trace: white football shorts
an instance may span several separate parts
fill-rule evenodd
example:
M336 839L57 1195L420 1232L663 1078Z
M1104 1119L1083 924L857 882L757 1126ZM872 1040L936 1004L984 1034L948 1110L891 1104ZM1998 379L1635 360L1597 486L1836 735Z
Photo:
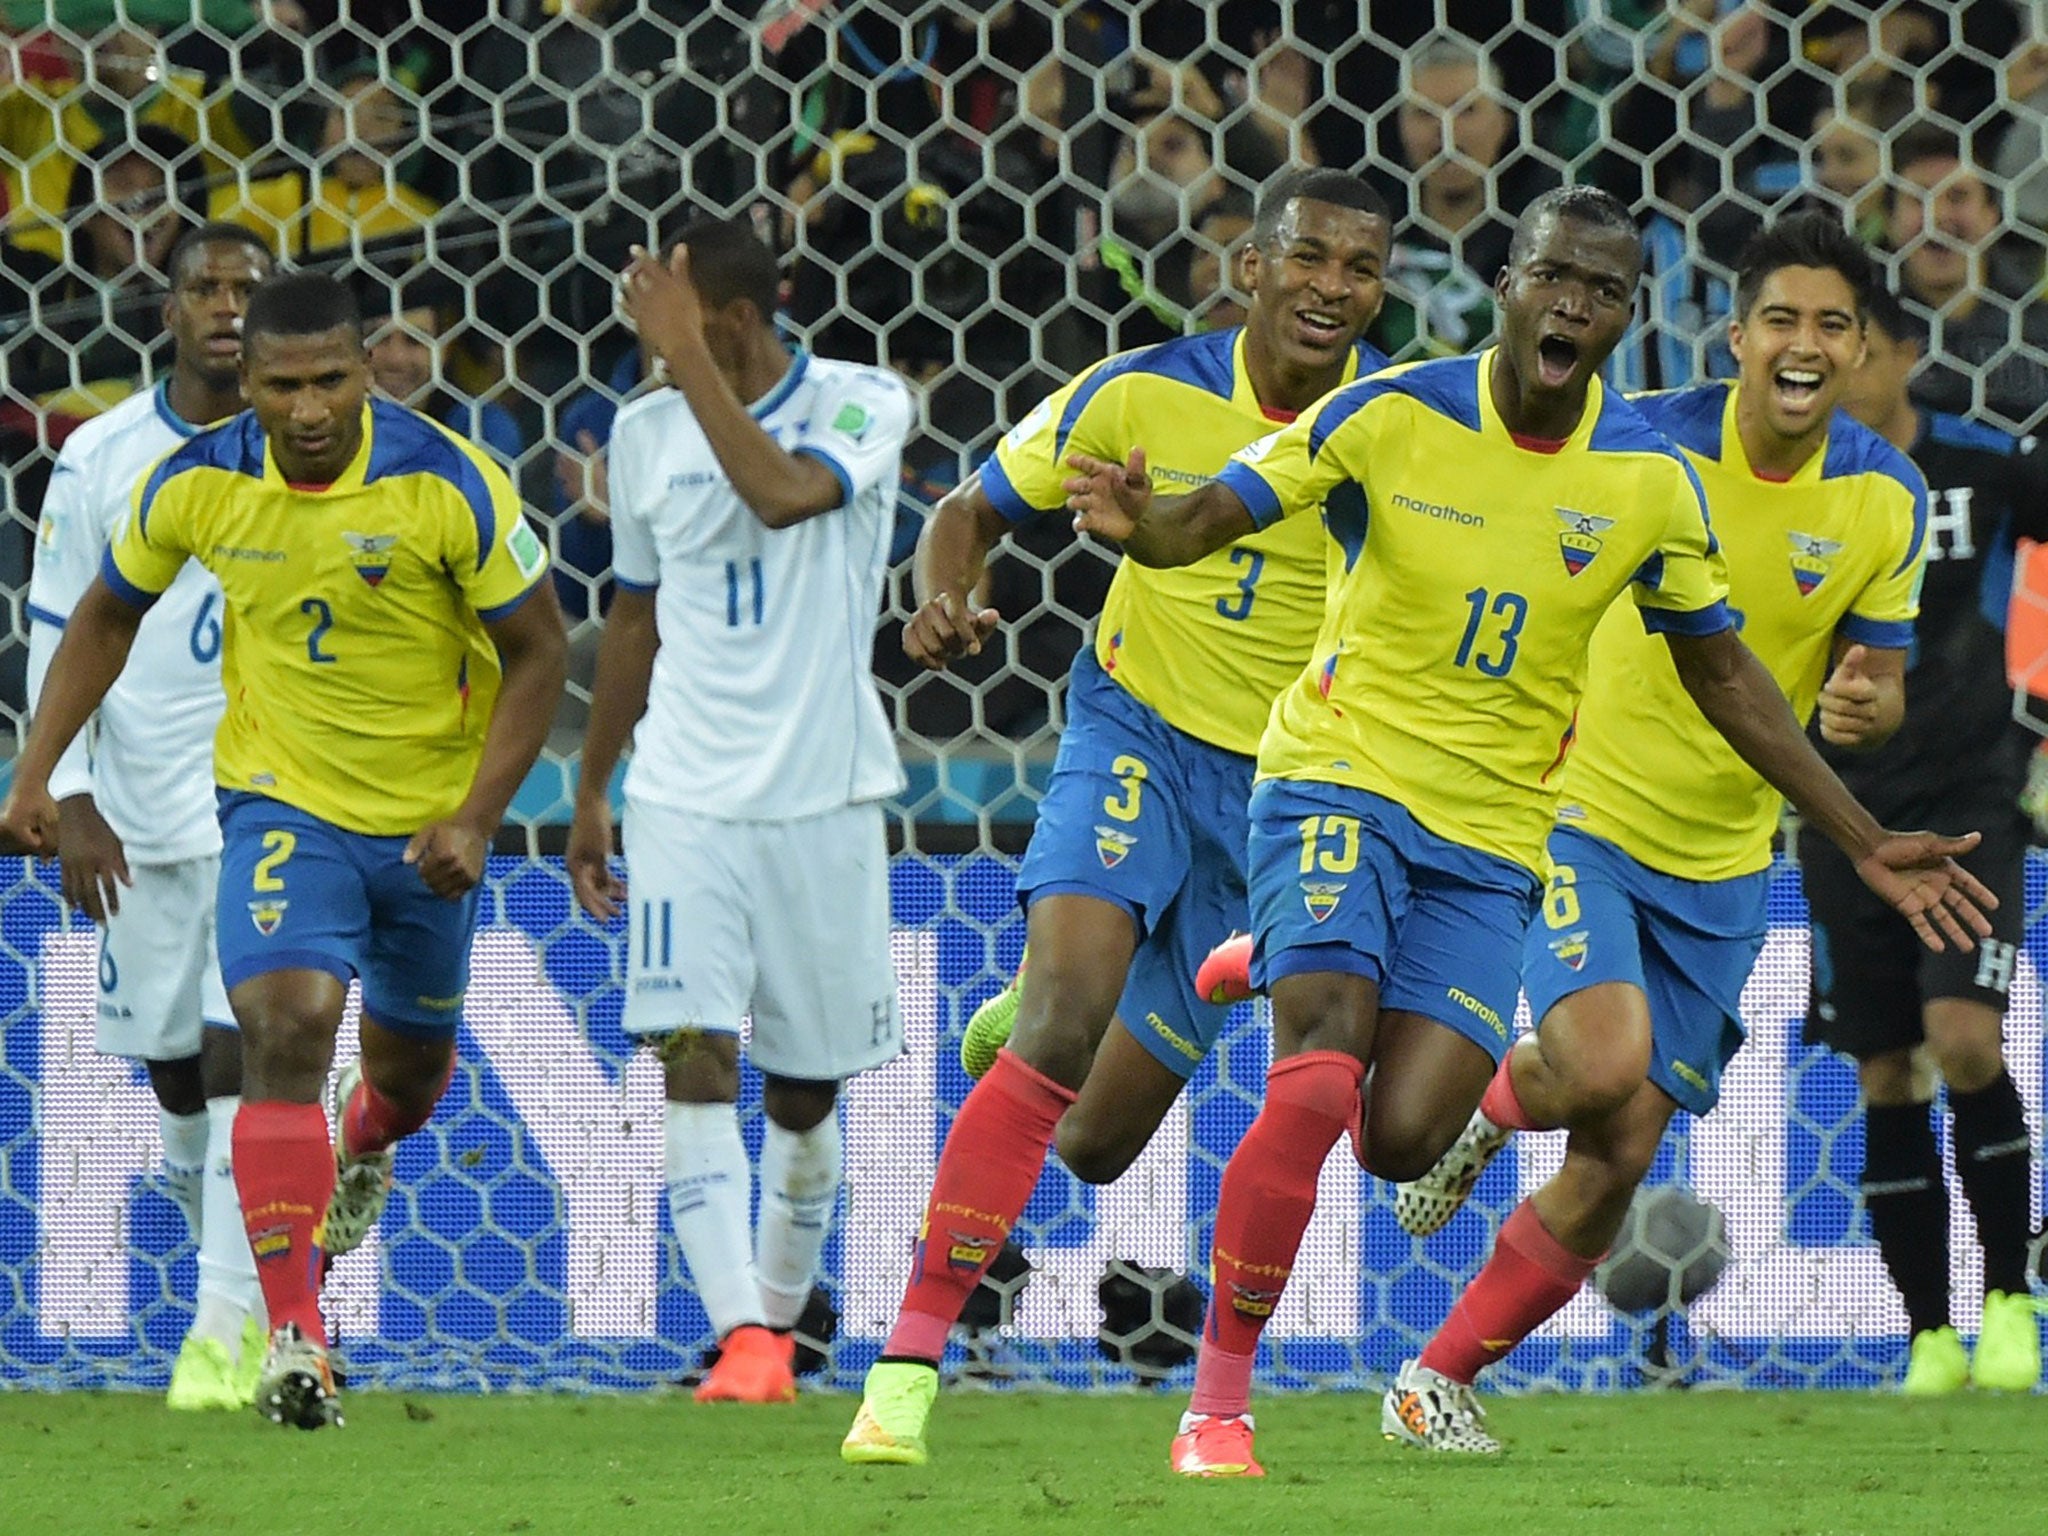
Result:
M903 1048L890 941L888 854L882 807L871 802L788 822L734 822L703 817L627 798L623 828L628 890L627 1032L654 1036L687 1028L736 1034L751 1014L747 1054L757 1068L778 1076L807 1081L842 1080L894 1058Z
M119 891L120 912L110 915L100 948L96 1047L103 1054L139 1060L172 1061L199 1055L202 1026L235 1027L218 964L215 909L220 863L218 855L166 864L130 865L134 884Z

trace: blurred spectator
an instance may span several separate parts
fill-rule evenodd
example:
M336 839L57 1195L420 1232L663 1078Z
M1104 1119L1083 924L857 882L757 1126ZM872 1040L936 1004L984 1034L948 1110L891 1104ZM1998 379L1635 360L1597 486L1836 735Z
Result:
M320 166L314 177L298 248L309 253L405 232L431 222L439 210L436 203L401 180L395 153L414 142L416 125L411 107L369 66L360 67L338 85L339 98L328 111L319 142Z
M1810 186L1818 198L1841 212L1852 230L1868 245L1882 244L1885 235L1887 195L1883 171L1885 139L1907 118L1912 108L1912 85L1889 72L1851 85L1845 92L1842 106L1826 105L1816 114L1808 147L1811 163Z
M2009 189L2007 204L2010 213L2036 230L2048 231L2048 40L2033 38L2024 43L2006 63L2002 96L2009 115L1990 157L1990 168ZM2042 22L2048 25L2048 15L2041 15Z
M1458 36L1436 35L1406 60L1404 88L1394 115L1399 164L1409 176L1389 189L1399 216L1388 273L1388 296L1370 339L1398 361L1424 352L1463 353L1488 340L1494 328L1493 282L1506 260L1514 213L1556 180L1554 172L1531 156L1511 152L1517 118L1504 93L1500 76L1477 46Z
M1237 263L1255 216L1255 204L1251 194L1232 190L1207 207L1194 226L1195 239L1187 277L1187 308L1198 329L1222 329L1244 323L1249 298L1240 284Z
M8 238L19 248L62 257L60 219L69 207L65 198L80 159L109 140L141 142L131 128L156 127L175 135L178 146L167 162L182 176L232 177L236 167L255 153L258 137L267 131L251 107L225 89L210 92L202 75L169 67L155 34L134 25L112 27L83 55L59 54L75 68L67 78L29 78L0 85L0 186L4 186Z
M523 436L513 415L500 404L475 399L455 387L448 377L443 341L446 325L443 311L433 304L420 304L399 311L371 337L368 353L375 386L386 396L425 413L454 432L491 450L513 473L524 450Z
M1912 388L1916 400L1935 409L1966 415L1988 411L2009 429L2032 426L2048 402L2048 311L2027 297L2039 272L1995 247L2002 219L1995 190L1962 155L1955 134L1925 122L1901 131L1894 145L1886 231L1902 297L1929 331L1928 357Z
M90 37L123 23L161 33L198 21L231 40L265 27L304 33L308 16L300 0L0 0L0 18L10 28L21 31L51 24L80 37Z

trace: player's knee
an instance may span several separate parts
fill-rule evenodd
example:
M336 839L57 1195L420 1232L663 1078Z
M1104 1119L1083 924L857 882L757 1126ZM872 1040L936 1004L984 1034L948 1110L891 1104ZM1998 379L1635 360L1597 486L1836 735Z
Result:
M833 1081L798 1080L768 1074L764 1081L763 1102L764 1113L775 1125L793 1133L809 1132L834 1113L839 1085Z
M166 1061L151 1060L145 1063L152 1090L160 1106L171 1114L181 1116L195 1115L204 1112L206 1096L200 1056Z
M1035 953L1008 1049L1035 1070L1073 1089L1083 1083L1114 1013L1117 992L1105 992L1092 982L1074 987L1063 986L1057 974L1041 977Z
M654 1047L663 1065L667 1101L677 1103L728 1103L736 1101L738 1090L738 1042L735 1036L700 1030L679 1030L662 1037Z
M1410 1109L1406 1106L1388 1106L1376 1100L1366 1117L1364 1129L1366 1160L1375 1175L1390 1182L1410 1182L1429 1172L1453 1143L1469 1115L1453 1118L1432 1114L1425 1108Z
M1113 1182L1130 1168L1145 1143L1131 1134L1128 1127L1101 1123L1070 1111L1059 1121L1055 1134L1055 1147L1063 1163L1076 1178L1091 1185L1105 1185Z

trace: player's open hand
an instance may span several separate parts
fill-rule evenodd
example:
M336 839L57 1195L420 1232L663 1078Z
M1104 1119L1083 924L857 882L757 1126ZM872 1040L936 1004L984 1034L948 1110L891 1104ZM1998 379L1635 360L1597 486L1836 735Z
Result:
M1066 466L1075 473L1063 483L1075 530L1118 542L1131 538L1150 503L1153 492L1143 448L1133 447L1126 462L1120 464L1077 453L1067 455Z
M0 853L41 857L52 856L57 850L60 821L58 807L46 790L39 786L31 788L17 780L0 806Z
M104 924L109 915L119 913L119 887L133 885L120 838L103 817L90 793L69 796L59 806L58 852L61 868L61 888L65 901L96 924Z
M425 884L436 895L451 902L462 897L482 880L489 839L474 826L453 819L434 823L414 834L403 855L403 862L417 866Z
M613 820L610 807L603 799L577 799L564 859L578 903L591 918L608 923L619 911L626 894L625 884L612 870L610 860L613 847Z
M1973 849L1981 838L1975 831L1955 838L1929 832L1890 833L1854 867L1866 885L1908 920L1926 947L1938 953L1946 949L1943 936L1965 951L1974 950L1976 938L1989 937L1993 929L1987 913L1998 908L1998 899L1974 876L1955 862L1956 857Z
M704 320L702 303L690 274L687 248L678 244L666 264L643 246L631 246L632 258L621 277L621 306L628 321L657 356L666 357L677 345L702 339Z
M1848 748L1863 747L1880 725L1881 693L1879 682L1866 671L1868 648L1859 644L1849 646L1824 684L1818 699L1818 718L1822 739L1833 745Z
M931 670L942 670L954 659L979 653L983 644L998 626L1001 617L994 608L973 609L970 599L943 591L922 605L903 628L902 645L906 656Z

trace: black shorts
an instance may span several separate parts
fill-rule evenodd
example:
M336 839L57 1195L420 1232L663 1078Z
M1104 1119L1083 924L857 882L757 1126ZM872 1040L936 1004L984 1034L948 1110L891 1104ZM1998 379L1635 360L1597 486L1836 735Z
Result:
M1919 1045L1923 1039L1922 1006L1935 999L1967 999L2004 1012L2025 930L2024 867L2031 827L2009 800L2001 803L1949 806L1931 820L1943 831L1981 831L1982 842L1960 862L1991 890L2001 904L1991 915L1994 935L1966 953L1952 944L1940 954L1927 950L1904 919L1868 890L1839 849L1810 831L1800 839L1802 874L1813 927L1812 995L1804 1038L1860 1060Z

